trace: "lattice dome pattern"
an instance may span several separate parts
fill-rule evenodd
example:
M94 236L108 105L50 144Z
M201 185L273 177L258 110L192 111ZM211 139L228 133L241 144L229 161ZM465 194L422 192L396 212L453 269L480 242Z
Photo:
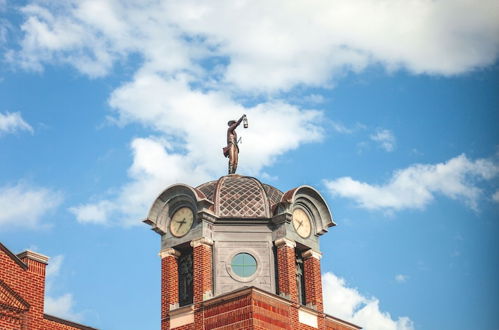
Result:
M267 184L263 184L256 178L237 175L230 175L219 178L219 180L211 181L198 186L196 189L200 191L210 200L214 202L214 209L217 216L224 218L268 218L271 216L270 211L273 205L279 202L283 194L280 190Z

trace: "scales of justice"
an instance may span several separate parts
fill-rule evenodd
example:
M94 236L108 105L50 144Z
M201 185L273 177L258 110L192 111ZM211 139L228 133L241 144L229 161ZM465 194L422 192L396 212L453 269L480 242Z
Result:
M224 156L229 158L228 167L228 174L234 174L236 171L238 163L238 157L239 149L238 144L241 140L237 138L236 128L243 122L243 127L248 129L248 122L247 117L244 113L243 116L238 120L231 120L228 122L227 137L227 146L223 148L223 152Z

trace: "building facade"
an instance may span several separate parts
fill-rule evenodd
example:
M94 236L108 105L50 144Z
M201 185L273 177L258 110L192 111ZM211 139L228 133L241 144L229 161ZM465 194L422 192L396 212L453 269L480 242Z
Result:
M337 330L360 329L360 327L325 314L323 307L319 238L335 225L328 206L318 191L309 186L300 186L285 193L252 177L231 174L195 187L179 184L171 186L163 191L154 202L145 221L156 232L161 235L161 329L333 329Z
M5 330L96 330L96 329L50 315L44 313L45 273L49 258L41 254L30 251L26 251L15 255L0 242L0 329Z

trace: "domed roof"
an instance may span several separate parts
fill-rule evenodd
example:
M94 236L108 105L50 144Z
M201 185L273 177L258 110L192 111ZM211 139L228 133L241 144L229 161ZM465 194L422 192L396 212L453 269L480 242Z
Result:
M272 206L280 201L283 193L275 187L262 183L255 178L233 174L224 176L219 179L202 184L195 188L204 194L208 200L212 201L215 214L221 218L267 218L271 217Z

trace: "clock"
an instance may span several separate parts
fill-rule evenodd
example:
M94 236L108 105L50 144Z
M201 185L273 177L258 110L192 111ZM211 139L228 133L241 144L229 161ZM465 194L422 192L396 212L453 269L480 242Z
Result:
M306 238L310 236L312 225L311 226L311 221L308 215L304 210L300 208L296 208L293 212L292 220L294 229L302 238Z
M171 218L170 226L169 226L171 234L176 237L181 237L187 234L192 226L194 218L192 210L188 207L182 207L175 211L175 212Z

